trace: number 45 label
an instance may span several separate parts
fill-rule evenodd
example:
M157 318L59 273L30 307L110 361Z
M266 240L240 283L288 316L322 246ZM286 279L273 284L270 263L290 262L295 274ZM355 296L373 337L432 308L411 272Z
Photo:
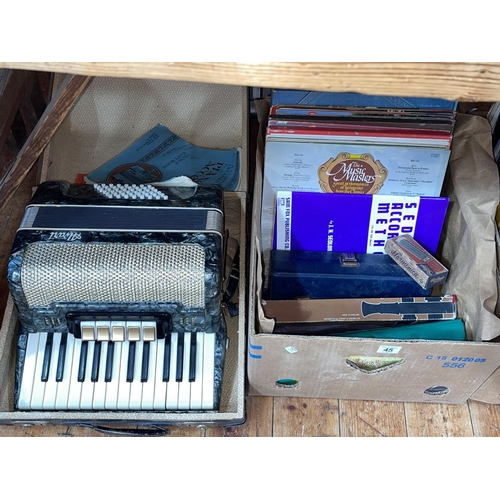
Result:
M383 345L378 348L377 353L380 353L395 354L400 352L401 348L400 346L383 346Z

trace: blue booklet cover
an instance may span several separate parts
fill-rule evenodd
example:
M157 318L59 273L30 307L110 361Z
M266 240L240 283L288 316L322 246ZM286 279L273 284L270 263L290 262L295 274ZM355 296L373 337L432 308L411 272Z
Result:
M296 250L365 253L385 253L384 247L387 239L404 234L409 234L434 256L437 250L449 202L448 197L434 197L355 194L277 191L276 213L273 248L279 250Z
M406 109L415 108L435 108L450 109L456 112L458 102L435 98L429 98L367 95L353 92L326 92L299 90L274 89L271 93L271 106L276 105L296 105L337 106L352 106Z
M85 179L87 183L114 183L129 184L160 183L182 175L188 177L197 184L215 184L227 191L237 190L240 178L240 149L219 150L195 146L175 134L163 125L158 124L126 149L97 169L87 175Z

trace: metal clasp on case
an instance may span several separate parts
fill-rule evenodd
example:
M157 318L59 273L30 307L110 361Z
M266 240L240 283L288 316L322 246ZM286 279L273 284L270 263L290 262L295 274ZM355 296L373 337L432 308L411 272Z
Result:
M339 258L340 262L343 267L358 267L359 263L356 258L354 254L355 253L341 253Z

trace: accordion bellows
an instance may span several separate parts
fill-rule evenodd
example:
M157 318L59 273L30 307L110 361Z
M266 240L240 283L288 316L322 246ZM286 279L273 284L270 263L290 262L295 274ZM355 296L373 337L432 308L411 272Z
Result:
M54 302L70 301L123 302L153 302L168 301L179 302L188 307L203 307L205 302L204 284L205 254L203 248L195 245L112 243L90 243L86 244L50 243L39 242L26 246L21 271L21 283L29 307L40 307L47 306Z

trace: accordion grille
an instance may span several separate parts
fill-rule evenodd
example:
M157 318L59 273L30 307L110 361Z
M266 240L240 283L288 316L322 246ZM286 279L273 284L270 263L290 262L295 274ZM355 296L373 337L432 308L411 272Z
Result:
M201 246L185 244L88 243L35 243L26 247L21 267L21 284L29 307L42 307L58 301L97 302L159 302L170 301L179 302L188 307L205 307L205 251Z

